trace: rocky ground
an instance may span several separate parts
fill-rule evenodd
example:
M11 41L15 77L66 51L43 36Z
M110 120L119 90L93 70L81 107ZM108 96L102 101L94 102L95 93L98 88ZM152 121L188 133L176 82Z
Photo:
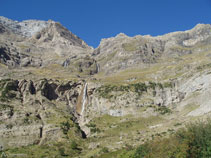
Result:
M102 40L99 46L95 49L89 46L82 40L57 22L49 21L30 20L18 22L0 16L0 139L0 148L3 153L13 157L57 157L61 156L78 157L96 157L104 152L117 150L129 145L134 147L155 137L166 137L189 122L209 116L210 111L211 69L211 24L199 24L189 31L177 32L155 37L138 35L134 37L129 37L122 33L114 37Z

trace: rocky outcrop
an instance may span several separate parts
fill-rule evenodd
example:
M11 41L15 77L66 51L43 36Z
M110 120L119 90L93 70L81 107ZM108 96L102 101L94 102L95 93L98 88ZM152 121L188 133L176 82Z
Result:
M48 22L44 21L36 20L28 20L20 22L11 20L2 16L0 16L0 24L4 25L6 27L12 31L13 33L18 34L24 36L29 36L27 37L31 36L37 32L41 31L44 28L48 26Z
M56 140L60 139L63 133L60 127L62 122L56 119L66 117L74 117L73 115L76 108L76 101L78 97L81 85L81 83L71 82L66 83L62 84L55 81L50 81L45 79L40 81L14 80L1 80L0 83L0 136L0 143L4 149L10 147L20 146L24 146L32 144L36 144L45 143L52 140ZM83 132L79 130L78 135L84 136ZM59 102L60 107L51 101ZM55 109L60 109L60 112ZM77 121L74 118L73 121ZM53 117L58 116L55 118Z
M96 74L100 71L99 66L97 62L94 58L88 57L90 56L80 57L74 56L69 58L64 61L63 66L67 69L71 69L76 71L80 73L82 73L88 75L92 75Z
M142 107L155 106L159 107L164 106L170 107L181 102L185 97L185 93L179 90L177 85L173 82L169 83L155 83L152 82L148 83L144 83L130 84L123 86L106 85L102 85L94 90L93 94L89 96L89 105L87 108L88 113L86 113L87 117L92 116L92 112L96 115L105 115L105 114L113 116L124 116L132 114L135 115L139 115L138 109ZM91 91L91 86L89 90Z
M18 49L11 44L13 43L8 43L6 44L0 43L0 63L1 63L8 66L10 68L26 67L27 66L39 67L42 66L42 59L27 55L28 54L21 53L17 50Z

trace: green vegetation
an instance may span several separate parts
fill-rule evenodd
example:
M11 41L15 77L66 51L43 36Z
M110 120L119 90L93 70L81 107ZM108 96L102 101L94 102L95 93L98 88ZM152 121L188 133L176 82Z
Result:
M85 126L89 127L92 134L95 133L99 133L100 131L100 129L96 127L96 124L90 123Z
M14 112L14 107L10 105L4 104L0 104L0 111L6 111L8 116L10 117L13 116Z
M167 108L169 107L163 106L158 106L160 107L156 108L156 112L157 111L162 115L168 114L172 113L171 109Z
M149 84L143 83L138 83L123 85L113 85L109 84L100 86L102 87L97 88L97 92L99 93L99 96L108 99L110 99L116 96L118 94L113 94L113 92L130 92L128 91L134 92L140 96L142 93L147 92L148 89L152 89L155 90L156 86L157 87L161 89L165 88L172 87L172 84L168 82L162 83L149 82ZM155 95L154 92L153 94Z
M39 145L35 143L36 144L29 145L25 147L12 148L3 151L6 155L19 158L20 157L34 158L38 158L55 157L61 158L62 157L77 157L84 149L84 143L81 134L80 127L72 121L72 117L68 116L66 116L63 118L59 118L59 116L56 116L58 117L54 119L63 119L61 120L56 120L58 121L63 133L64 133L64 136L61 136L58 141L58 139L54 140L51 141L46 144ZM22 123L33 123L30 121L36 121L33 115L28 115L30 116L25 116L23 122L24 120L26 121ZM9 124L5 127L9 129L13 128L13 124Z
M25 147L15 148L4 151L5 155L8 155L8 157L12 156L13 157L22 158L20 157L34 158L38 158L54 157L58 158L67 157L75 157L80 154L82 149L80 148L79 147L75 141L74 141L70 142L63 142L53 143L53 142L48 145L47 144L43 145L32 145ZM72 143L75 142L74 145Z
M67 134L70 128L71 127L69 122L67 120L66 122L62 122L61 124L61 128L64 134Z
M106 147L103 147L101 151L103 153L108 153L109 151L110 150Z
M0 89L1 93L0 100L4 102L8 101L8 100L13 98L17 96L16 95L14 92L11 91L17 91L17 82L11 81L13 80L6 79L5 80L1 80L0 83Z
M176 133L172 135L168 138L162 138L156 137L155 139L141 145L135 149L130 149L128 150L127 148L113 152L103 154L99 157L103 157L107 156L111 158L115 157L116 158L210 158L211 156L211 119L207 119L205 122L199 121L195 123L190 124L176 132Z
M202 65L197 67L197 70L202 70L207 68L211 68L211 63L207 63L209 64Z
M78 144L74 141L72 141L71 145L71 149L75 150L78 149Z

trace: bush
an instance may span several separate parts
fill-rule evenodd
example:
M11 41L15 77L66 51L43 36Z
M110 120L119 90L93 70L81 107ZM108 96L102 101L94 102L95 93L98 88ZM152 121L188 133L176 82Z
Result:
M76 150L78 149L78 146L76 142L74 141L72 141L71 145L71 149Z
M195 123L190 124L176 132L176 134L172 135L168 138L163 138L155 137L155 139L139 146L138 148L134 149L125 150L125 152L123 152L119 151L119 155L115 157L128 158L211 158L211 120L209 119L205 122L199 121ZM131 156L126 156L129 155Z
M203 122L199 121L188 125L184 128L180 130L174 135L169 138L162 139L158 139L158 138L146 144L139 146L136 150L133 157L136 158L149 158L147 157L154 158L210 158L211 156L211 120L209 119L205 122Z
M108 153L109 151L110 150L106 147L103 147L101 151L103 152L101 153Z
M161 106L157 108L156 111L157 111L162 115L169 114L173 112L167 107L165 106Z
M62 156L67 156L66 152L65 154L65 150L62 146L60 149L59 147L59 154Z
M149 145L144 144L146 145L141 145L137 148L133 157L134 158L144 158L150 151L149 147L147 146Z
M91 133L99 133L100 131L100 129L96 127L96 124L92 123L88 123L90 124L85 125L90 128Z
M70 128L70 124L67 120L66 122L62 122L61 124L61 128L64 134L66 135L68 132Z
M184 142L186 142L189 147L187 151L188 155L188 157L195 158L206 158L211 157L211 120L209 119L205 122L199 121L196 123L189 124L186 128L186 129L181 130L178 132L177 133L176 137Z

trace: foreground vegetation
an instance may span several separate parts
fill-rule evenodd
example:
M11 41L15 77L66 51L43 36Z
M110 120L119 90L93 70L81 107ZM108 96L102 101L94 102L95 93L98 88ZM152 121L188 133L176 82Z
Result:
M129 146L126 146L125 149L113 152L103 154L99 158L134 158L210 158L211 156L211 119L209 119L204 122L200 121L199 121L195 123L187 125L185 128L181 129L178 131L173 135L172 135L168 138L156 138L153 140L142 145L135 149Z
M157 137L150 141L139 146L135 148L129 145L125 145L125 148L117 151L113 151L113 152L109 149L105 147L99 152L98 158L211 158L211 118L203 122L199 121L188 125L186 127L179 130L175 133L166 138ZM93 158L93 156L84 156L87 155L83 152L87 152L87 150L83 151L83 146L81 141L70 140L69 142L64 143L60 142L56 143L52 143L51 145L34 145L26 147L12 149L0 152L0 155L4 157L14 156L15 157L32 157L30 158L39 157L76 157L80 156L89 158Z

